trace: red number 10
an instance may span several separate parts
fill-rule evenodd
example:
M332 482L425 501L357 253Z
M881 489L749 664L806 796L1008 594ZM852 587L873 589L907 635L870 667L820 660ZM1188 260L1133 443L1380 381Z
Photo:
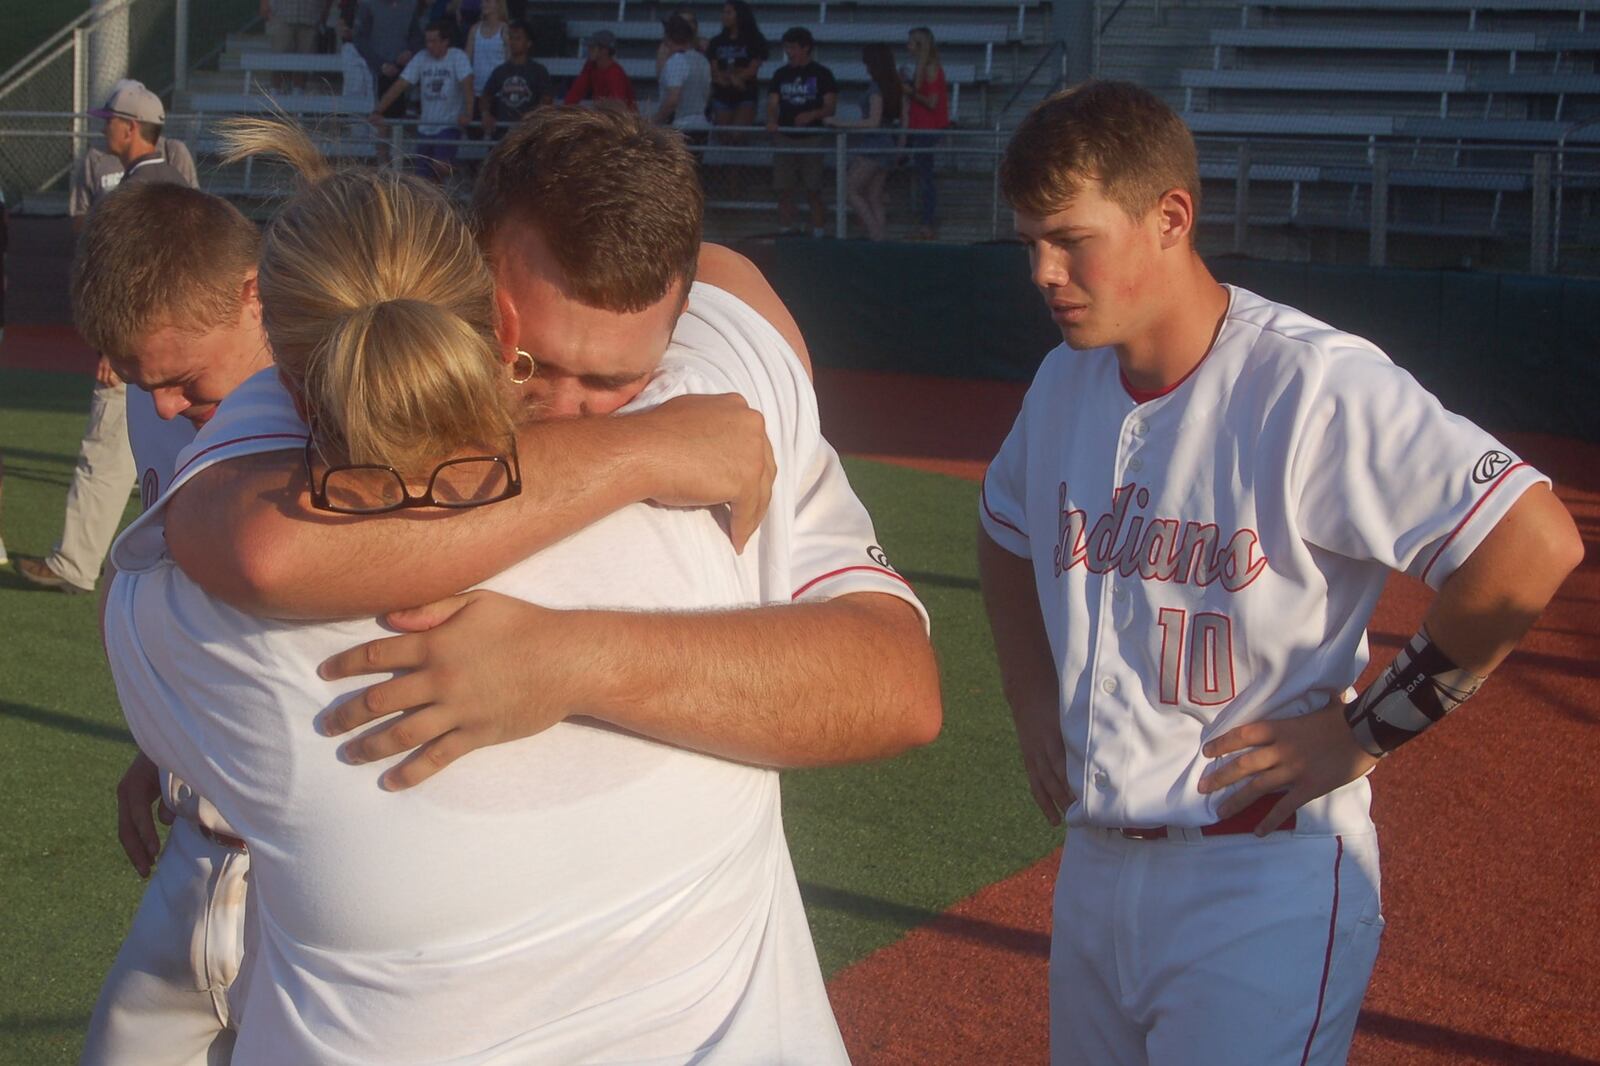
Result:
M1159 697L1161 704L1179 704L1181 680L1185 658L1188 663L1188 701L1198 706L1217 706L1231 701L1235 695L1235 686L1230 619L1226 615L1213 612L1196 613L1185 644L1187 610L1174 608L1161 608L1158 615L1161 638Z

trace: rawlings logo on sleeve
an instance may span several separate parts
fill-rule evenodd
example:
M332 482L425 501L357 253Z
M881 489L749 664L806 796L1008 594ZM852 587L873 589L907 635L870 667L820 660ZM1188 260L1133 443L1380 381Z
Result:
M1513 458L1501 450L1490 450L1482 455L1476 462L1472 476L1474 482L1480 484L1488 484L1500 476L1513 462Z
M1149 507L1150 490L1131 482L1114 491L1112 509L1098 517L1090 529L1084 510L1069 509L1067 485L1061 482L1058 495L1059 537L1054 553L1055 576L1080 565L1093 573L1118 572L1124 576L1140 575L1143 579L1207 587L1215 581L1233 593L1251 584L1268 566L1267 557L1260 552L1257 532L1243 527L1224 539L1218 525L1131 512Z

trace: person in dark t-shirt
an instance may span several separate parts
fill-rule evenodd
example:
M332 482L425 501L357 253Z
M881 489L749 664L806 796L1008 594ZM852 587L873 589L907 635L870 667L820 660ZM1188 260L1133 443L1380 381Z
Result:
M758 26L752 10L746 0L727 0L722 9L722 31L708 43L707 56L712 65L711 117L717 125L749 126L755 124L758 99L760 94L759 69L768 56L768 45Z
M824 236L824 207L821 194L825 119L835 113L838 91L832 70L812 60L813 37L805 27L792 27L781 38L788 63L776 72L770 84L767 105L767 129L774 134L779 151L774 156L774 185L779 197L780 223L787 232L792 228L794 213L792 195L796 187L804 188L810 205L811 235Z
M527 24L521 20L513 20L506 27L507 61L494 69L482 89L479 109L486 135L496 140L504 136L506 128L516 123L536 107L549 105L552 101L551 78L546 67L529 58L531 36Z

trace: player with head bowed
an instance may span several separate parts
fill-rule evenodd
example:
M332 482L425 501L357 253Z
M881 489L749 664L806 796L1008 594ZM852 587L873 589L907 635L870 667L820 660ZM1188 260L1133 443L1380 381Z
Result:
M366 1061L399 1049L444 1058L484 1053L487 1061L689 1060L839 1061L843 1054L816 968L779 822L775 774L585 723L558 724L533 741L498 747L426 789L394 798L372 787L386 766L347 767L315 727L315 714L353 686L315 678L316 663L330 650L378 632L370 622L304 627L245 616L202 594L166 558L159 530L175 533L178 508L214 462L236 467L213 491L261 477L266 467L226 462L279 432L306 436L297 414L265 377L246 384L222 410L172 495L123 539L118 558L138 571L117 584L123 629L111 641L130 721L160 756L194 771L250 844L260 941L252 944L239 1060ZM292 507L343 511L342 520L381 534L384 520L347 512L429 502L468 508L442 524L411 505L393 513L428 528L507 507L517 464L491 450L494 424L444 418L470 391L435 365L420 377L394 361L415 335L419 352L448 353L460 324L417 305L445 302L439 279L473 277L458 263L424 263L408 299L360 304L339 280L398 281L372 263L326 267L349 251L348 232L370 232L355 175L323 179L273 226L262 268L267 327L284 374L315 431L292 456L312 490ZM817 488L808 511L762 532L737 559L706 513L631 508L498 576L491 585L562 606L705 608L754 604L830 547L805 524L831 507L835 554L854 556L872 533L860 505ZM809 394L803 371L777 330L722 290L696 291L697 316L732 336L716 354L727 359L737 342L787 361L768 370L766 401L781 387ZM685 350L640 386L637 406L726 380L715 361ZM512 380L527 379L526 328L501 296L497 345ZM439 249L422 209L376 211L397 220L390 249ZM879 577L922 633L919 612L902 585L874 562ZM361 196L418 197L412 182L373 191L370 181ZM474 443L449 463L450 426ZM525 647L508 640L496 654L517 669ZM608 647L558 648L603 665ZM557 406L551 375L526 391ZM481 353L486 320L463 313ZM170 613L163 628L144 609L158 602ZM572 622L602 612L540 611ZM405 415L426 419L428 433L408 431ZM882 603L844 615L862 625ZM275 499L299 496L279 474ZM219 711L215 694L226 688L235 706ZM404 558L382 558L392 577ZM359 1000L362 1024L347 1022Z
M249 379L272 368L256 285L260 230L226 201L181 185L148 183L127 187L95 207L88 220L74 265L73 300L78 326L134 388L128 396L129 432L146 509L171 486L181 453L227 398ZM136 870L152 879L95 1007L83 1056L84 1063L201 1063L225 1058L233 1042L230 988L240 966L248 854L244 842L214 807L188 783L161 771L140 751L117 787L119 838ZM764 458L770 449L760 419L733 397L685 397L642 414L594 423L548 423L518 427L519 461L529 472L521 495L498 509L505 536L533 551L628 503L661 493L689 504L738 500L739 528L754 525L765 490ZM421 523L414 537L418 550L447 549L449 541L427 542L444 525ZM154 820L158 806L164 820L175 817L163 851Z
M979 559L985 599L1032 794L1050 822L1069 826L1056 892L1050 965L1053 1063L1337 1063L1345 1059L1383 928L1368 775L1386 755L1466 700L1512 649L1583 555L1573 522L1544 477L1475 425L1451 413L1371 343L1212 277L1193 247L1200 191L1193 140L1180 118L1147 91L1107 81L1060 92L1034 108L1010 141L999 173L1039 289L1065 342L1047 356L982 487ZM1351 691L1368 657L1365 626L1391 569L1408 572L1437 590L1423 627L1369 689Z

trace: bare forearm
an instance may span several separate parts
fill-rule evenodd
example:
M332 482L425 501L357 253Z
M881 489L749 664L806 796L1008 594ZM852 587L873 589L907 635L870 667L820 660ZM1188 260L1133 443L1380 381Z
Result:
M1424 622L1434 643L1462 668L1480 676L1487 675L1503 661L1544 610L1570 572L1582 561L1583 544L1570 515L1548 487L1534 486L1519 499L1460 568L1445 581Z
M978 535L978 554L980 581L1007 702L1015 711L1053 706L1058 700L1059 683L1053 655L1039 605L1031 562L1005 551L980 529Z
M524 474L522 494L502 503L459 511L413 510L357 519L313 510L299 451L267 453L222 464L195 477L168 505L167 540L175 560L203 589L245 611L274 617L316 619L375 615L441 598L484 580L542 548L647 495L646 468L628 441L623 419L550 423L524 430L519 453Z
M890 596L863 592L823 603L701 614L584 614L580 633L588 634L595 676L603 680L592 714L622 727L675 745L754 764L788 767L840 764L885 758L934 740L942 722L937 666L918 615L909 604Z

